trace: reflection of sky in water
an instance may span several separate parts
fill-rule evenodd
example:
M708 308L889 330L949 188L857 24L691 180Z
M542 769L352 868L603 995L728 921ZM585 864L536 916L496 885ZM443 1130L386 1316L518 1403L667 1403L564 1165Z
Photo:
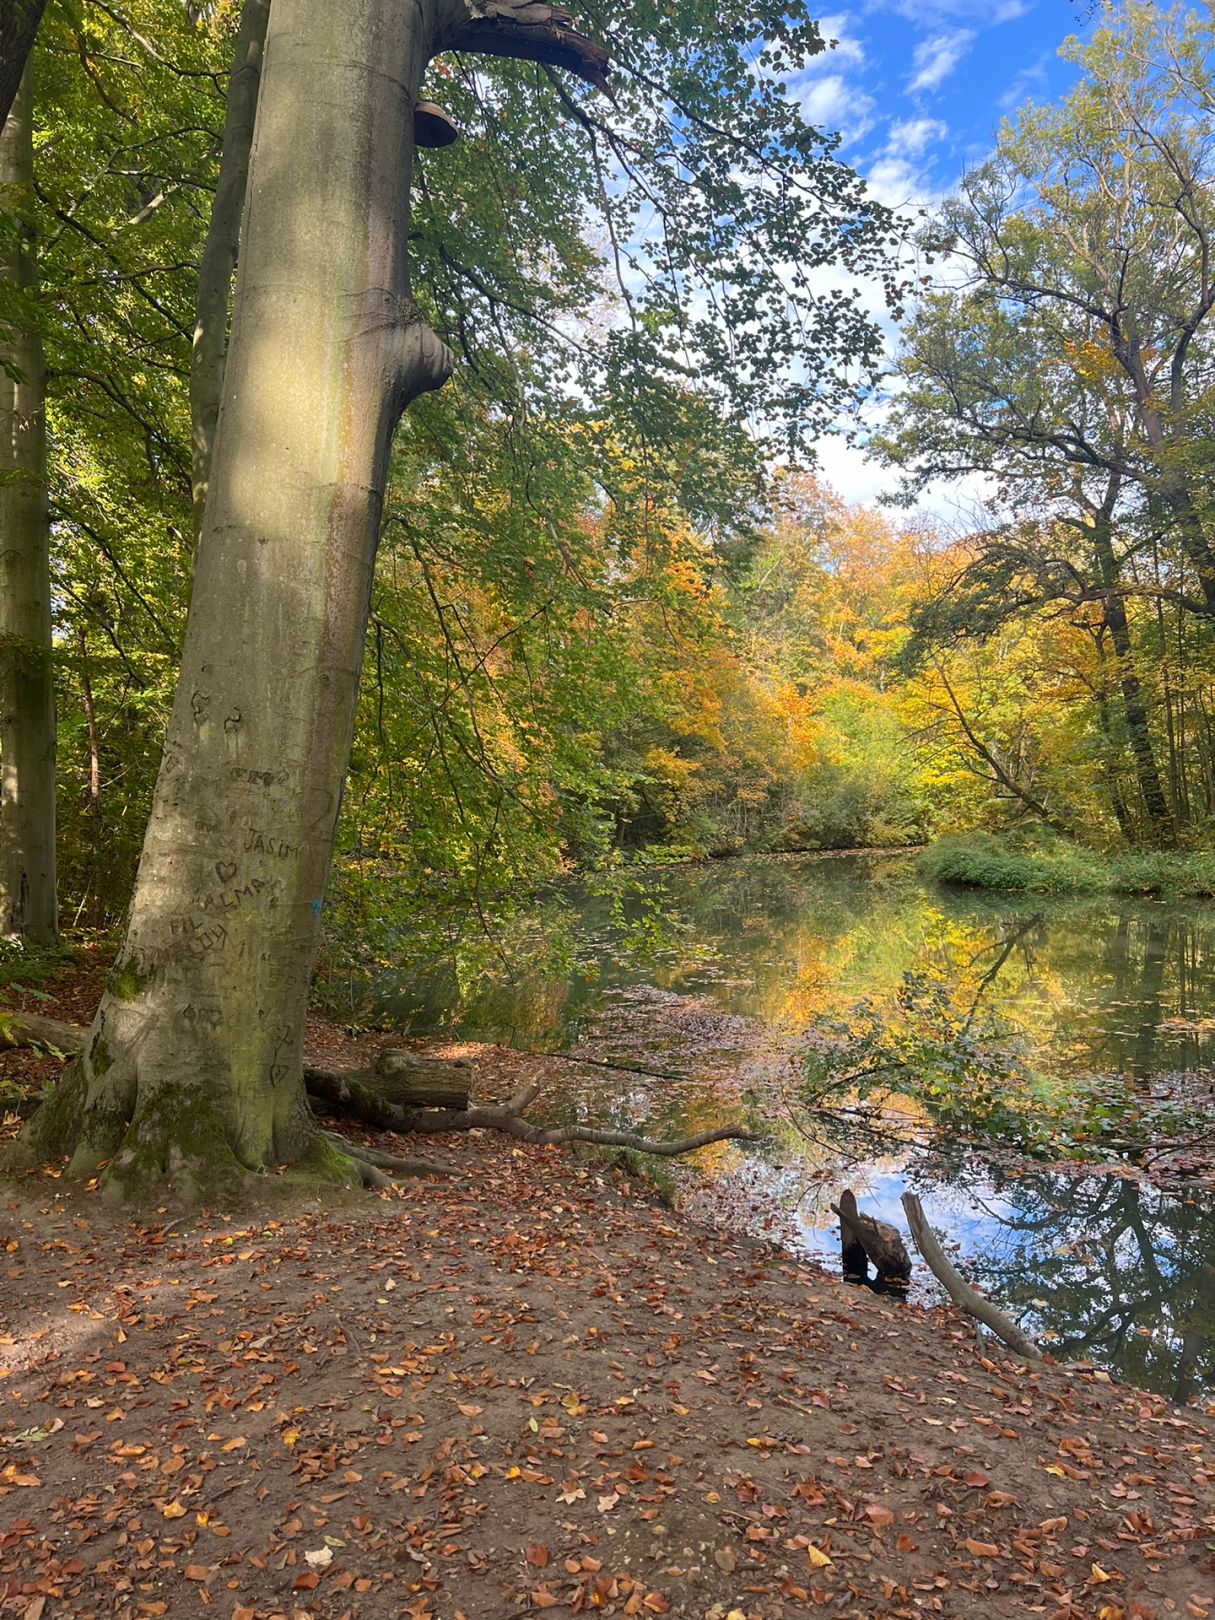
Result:
M1128 1381L1184 1400L1215 1393L1215 1273L1206 1262L1215 1249L1215 1216L1196 1201L1171 1197L1128 1178L1032 1170L1015 1176L968 1163L950 1168L910 1148L898 1156L805 1176L787 1162L779 1167L740 1154L724 1171L718 1196L723 1209L743 1212L736 1224L764 1227L753 1215L767 1206L783 1209L787 1222L778 1232L788 1247L838 1274L841 1265L838 1224L829 1207L846 1185L855 1189L862 1210L907 1232L900 1194L916 1190L931 1224L967 1279L1003 1306L1061 1360L1089 1361ZM945 1296L915 1252L911 1301L934 1304ZM691 1198L692 1213L713 1216L713 1194L702 1192Z
M426 978L411 971L375 986L373 1001L393 1023L416 1032L442 1029L528 1048L555 1047L658 1072L640 1076L591 1065L568 1069L554 1108L621 1127L647 1118L659 1131L697 1130L735 1114L748 1089L765 1097L764 1115L790 1078L791 1033L868 997L882 1003L911 971L970 989L990 1016L1021 1031L1032 1049L1055 1064L1138 1076L1210 1062L1215 1039L1215 905L975 894L921 883L905 859L745 859L643 874L640 881L678 932L674 947L648 963L629 956L606 901L570 891L559 925L581 939L579 967L553 966L529 933L527 967L512 980L491 969L494 960L521 961L509 944L475 971L455 959ZM967 1162L936 1171L913 1148L844 1169L836 1147L796 1142L783 1132L778 1146L721 1156L715 1190L694 1200L698 1213L728 1214L732 1199L750 1231L774 1231L773 1212L783 1212L789 1246L838 1271L838 1230L827 1206L852 1184L863 1209L905 1230L900 1195L908 1186L920 1194L928 1218L965 1273L1034 1332L1052 1332L1051 1349L1063 1359L1088 1359L1135 1383L1184 1398L1215 1387L1215 1275L1201 1266L1215 1251L1215 1215L1207 1205L1173 1199L1114 1177L1065 1178L1036 1171L1017 1178ZM918 1263L912 1297L936 1298L936 1286ZM641 916L643 900L625 902L626 919Z

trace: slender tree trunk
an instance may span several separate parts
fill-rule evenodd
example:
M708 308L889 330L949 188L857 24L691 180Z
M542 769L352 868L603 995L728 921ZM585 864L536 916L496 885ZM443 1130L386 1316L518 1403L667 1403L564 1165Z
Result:
M55 717L51 641L48 514L46 476L45 375L41 339L33 325L32 304L36 276L32 237L25 220L33 194L32 77L27 73L0 137L0 205L7 213L0 242L0 276L30 313L28 324L0 328L0 935L23 937L40 944L54 941L57 931L55 851Z
M1134 841L1135 829L1124 800L1116 766L1121 751L1114 733L1109 700L1103 679L1095 694L1100 728L1108 755L1108 767L1104 775L1105 787L1110 799L1111 807L1123 838L1128 844Z
M192 496L195 545L201 534L212 454L222 395L232 277L237 263L269 11L271 0L244 0L229 86L221 163L199 275L190 382L192 425Z
M88 753L87 785L90 838L90 871L87 895L90 899L90 919L94 927L100 926L102 915L101 877L104 841L104 831L101 792L100 738L89 667L87 634L82 624L78 631L81 694L86 726Z
M1151 835L1156 842L1170 845L1175 842L1176 831L1173 816L1163 788L1152 741L1148 714L1136 666L1124 598L1118 592L1118 568L1108 521L1103 515L1098 517L1093 530L1097 565L1104 591L1104 613L1116 657L1124 720L1141 798Z
M47 0L5 0L0 9L0 130L2 130L15 103Z

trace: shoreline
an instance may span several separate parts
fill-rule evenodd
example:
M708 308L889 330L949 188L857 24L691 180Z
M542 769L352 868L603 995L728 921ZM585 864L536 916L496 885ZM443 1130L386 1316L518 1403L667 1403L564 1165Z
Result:
M1206 1538L1215 1533L1215 1409L1179 1408L1092 1370L1020 1361L948 1309L883 1301L755 1239L708 1228L659 1204L614 1166L485 1134L428 1137L426 1154L465 1172L459 1181L406 1182L390 1191L278 1200L234 1216L115 1216L44 1170L0 1184L0 1514L6 1522L0 1612L22 1615L48 1593L70 1613L138 1617L213 1609L225 1618L482 1620L533 1611L776 1620L818 1611L855 1620L899 1620L929 1612L953 1620L1010 1620L1034 1612L1086 1620L1204 1613ZM485 1089L505 1095L547 1060L479 1047ZM331 1063L361 1061L383 1037L349 1038L313 1016L309 1052ZM398 1149L402 1139L360 1129L358 1136Z

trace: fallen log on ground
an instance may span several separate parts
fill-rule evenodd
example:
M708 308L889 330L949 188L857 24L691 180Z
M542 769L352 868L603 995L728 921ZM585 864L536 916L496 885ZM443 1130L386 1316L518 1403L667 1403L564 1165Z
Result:
M400 1048L386 1047L379 1052L371 1069L363 1072L362 1078L389 1101L400 1106L467 1108L476 1077L476 1066L467 1059L446 1059L414 1053Z
M493 1129L534 1145L586 1144L620 1148L658 1156L679 1156L722 1140L754 1140L756 1134L742 1127L724 1126L685 1137L656 1141L641 1133L615 1131L586 1126L543 1126L523 1117L542 1089L541 1083L529 1083L504 1105L472 1106L468 1101L476 1070L469 1061L430 1059L392 1049L369 1070L333 1071L306 1066L303 1074L310 1101L380 1128L404 1134ZM88 1036L87 1029L37 1015L13 1013L0 1018L0 1046L47 1045L67 1054L81 1051ZM460 1106L397 1103L380 1088L385 1081L401 1096L447 1097ZM452 1174L439 1166L382 1155L400 1165L399 1174ZM377 1162L371 1150L342 1138L343 1147L376 1171L392 1167Z
M849 1188L841 1195L839 1204L829 1206L839 1219L845 1278L868 1281L867 1259L873 1263L880 1281L893 1286L906 1287L911 1277L911 1261L901 1235L888 1223L859 1212L854 1194Z
M74 1054L83 1049L88 1032L85 1028L37 1014L0 1011L0 1049L34 1046L49 1048L65 1054Z
M913 1240L926 1263L944 1287L955 1305L985 1325L1010 1348L1029 1359L1041 1359L1041 1353L1030 1337L1008 1316L964 1280L945 1254L943 1248L925 1217L918 1197L909 1191L901 1196Z
M464 1109L403 1107L389 1102L359 1074L307 1069L304 1074L310 1097L371 1124L406 1134L492 1129L534 1145L566 1145L574 1142L625 1149L660 1156L678 1156L722 1140L754 1140L756 1134L742 1127L724 1126L685 1137L657 1141L637 1132L624 1132L579 1125L543 1127L524 1117L543 1088L541 1082L528 1083L505 1104L470 1106Z

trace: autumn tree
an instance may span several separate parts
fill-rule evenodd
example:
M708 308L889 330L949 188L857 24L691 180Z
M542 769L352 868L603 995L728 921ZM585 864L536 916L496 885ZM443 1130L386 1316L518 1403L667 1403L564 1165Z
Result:
M34 1153L72 1152L74 1171L88 1174L108 1158L105 1183L116 1196L148 1194L168 1182L190 1196L270 1166L301 1161L338 1180L360 1176L358 1164L321 1143L306 1104L301 1071L303 1020L351 734L376 544L394 426L411 398L443 384L454 362L411 296L408 253L415 110L427 64L439 52L481 53L539 64L508 81L582 152L582 166L596 177L625 291L625 316L600 347L599 376L651 406L657 431L677 377L702 363L721 397L756 410L782 402L795 435L830 415L857 357L876 353L876 336L854 300L815 301L808 270L840 253L857 267L882 263L888 222L797 117L778 78L821 45L815 28L773 6L681 7L677 19L640 10L603 19L622 71L615 108L605 113L570 90L565 72L602 85L608 55L576 31L561 9L499 0L431 0L409 12L382 0L336 9L321 0L273 0L266 37L231 331L181 671L126 935L85 1051L25 1133ZM631 180L679 232L643 248L623 197ZM820 345L821 367L795 386L775 359L801 352L790 308ZM741 267L721 306L705 314L688 289L713 285L732 263ZM766 38L757 79L734 40ZM772 252L742 275L757 231L767 231Z
M1106 17L1087 46L1071 40L1063 52L1084 71L1079 85L1056 107L1030 107L1000 132L994 156L968 176L923 235L926 247L948 253L961 279L926 296L906 330L889 423L875 444L881 454L904 470L909 494L933 479L983 475L996 492L997 518L932 616L943 634L986 632L1035 601L1092 628L1109 674L1099 700L1111 703L1133 765L1137 806L1131 834L1169 843L1188 812L1161 769L1144 643L1154 639L1150 604L1206 621L1215 610L1215 560L1209 490L1210 319L1215 300L1210 234L1215 226L1215 172L1207 118L1210 24L1133 2Z

